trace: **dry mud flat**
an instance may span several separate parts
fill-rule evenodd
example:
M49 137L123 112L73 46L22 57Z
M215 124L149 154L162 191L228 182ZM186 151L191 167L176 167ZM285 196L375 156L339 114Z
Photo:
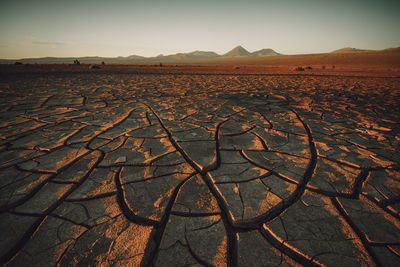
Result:
M181 266L185 265L250 266L302 265L317 266L400 266L400 101L400 78L282 75L201 75L98 73L19 73L1 75L0 174L0 241L1 263L11 266L106 265Z

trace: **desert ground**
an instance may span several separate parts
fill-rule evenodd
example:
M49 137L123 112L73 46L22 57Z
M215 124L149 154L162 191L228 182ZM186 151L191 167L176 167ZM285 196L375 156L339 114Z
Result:
M10 266L89 266L400 266L400 80L399 63L389 59L387 64L379 65L341 61L301 60L260 65L259 62L207 65L130 65L106 65L98 69L89 69L87 65L0 65L0 72L0 260L0 264ZM310 70L294 71L296 65L311 66Z

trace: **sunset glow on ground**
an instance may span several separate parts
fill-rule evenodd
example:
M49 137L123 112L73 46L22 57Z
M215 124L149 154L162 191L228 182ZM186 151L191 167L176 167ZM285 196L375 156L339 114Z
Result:
M394 1L177 1L1 1L0 9L0 266L400 266L400 51L398 3Z

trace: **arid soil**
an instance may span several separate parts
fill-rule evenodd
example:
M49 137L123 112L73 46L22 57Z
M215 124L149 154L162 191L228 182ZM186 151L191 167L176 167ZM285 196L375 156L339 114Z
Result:
M0 71L0 230L0 264L11 266L97 265L166 266L212 265L227 266L400 266L400 79L396 73L331 70L292 71L280 72L265 68L227 66L223 67L201 66L139 67L107 66L98 70L88 70L87 66L1 66Z

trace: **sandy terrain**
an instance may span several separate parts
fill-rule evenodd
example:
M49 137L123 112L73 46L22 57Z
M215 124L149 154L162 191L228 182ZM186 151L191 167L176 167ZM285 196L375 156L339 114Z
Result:
M42 65L31 64L19 65L0 65L0 75L4 75L17 72L27 73L68 72L80 73L81 72L132 73L143 74L141 73L186 74L260 74L264 75L279 74L317 75L326 76L334 75L347 76L368 76L391 77L400 77L400 51L399 53L387 54L364 53L360 54L355 53L345 54L320 54L289 56L277 56L253 58L221 58L209 60L200 60L190 64L163 64L160 68L159 63L142 65L138 64L126 65L107 64L100 69L90 70L88 65L76 65L64 64ZM304 68L312 67L304 71L296 71L295 69L300 66Z
M88 66L40 65L0 66L0 219L0 263L12 266L96 265L167 266L199 265L212 266L299 266L400 266L400 80L397 65L349 65L335 61L336 68L321 70L322 63L308 64L294 62L262 66L239 62L235 65L157 66L106 66L98 70L89 70ZM293 71L296 65L312 65L313 69L302 72Z

